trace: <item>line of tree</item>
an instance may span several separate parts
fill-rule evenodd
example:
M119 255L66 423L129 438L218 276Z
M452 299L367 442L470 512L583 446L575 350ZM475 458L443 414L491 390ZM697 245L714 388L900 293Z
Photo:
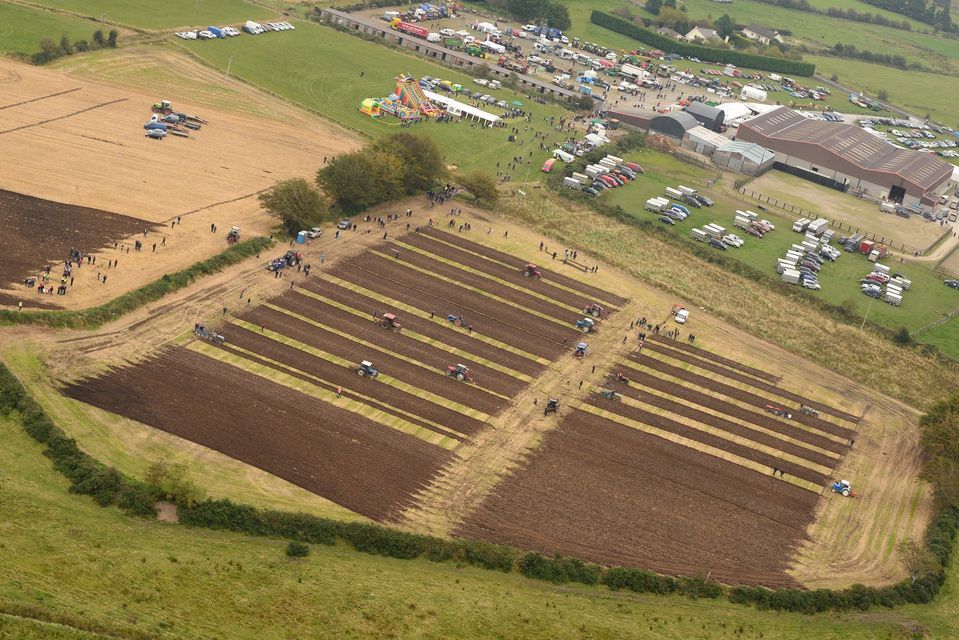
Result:
M99 29L94 32L91 40L81 39L71 42L66 33L61 36L59 43L50 38L45 38L40 41L40 51L30 56L31 62L37 65L45 64L58 58L88 51L97 50L103 48L117 48L119 33L115 30L111 30L105 38L103 31Z
M865 23L869 23L902 30L912 30L912 24L906 20L899 21L893 20L881 14L874 14L867 12L861 13L852 8L846 9L835 7L830 7L824 10L815 7L806 0L756 0L759 2L770 5L798 11L823 15L830 17Z
M953 32L957 31L957 27L951 20L949 0L862 0L868 4L902 15L933 26L940 30Z
M854 45L848 45L841 43L836 43L827 53L839 57L862 60L873 63L903 69L924 70L925 68L921 64L915 63L909 63L905 57L899 54L884 53L872 52L868 50L860 50Z

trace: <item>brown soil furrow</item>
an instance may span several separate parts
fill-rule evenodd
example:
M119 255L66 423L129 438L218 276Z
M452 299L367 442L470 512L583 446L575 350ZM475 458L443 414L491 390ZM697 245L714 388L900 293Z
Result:
M456 402L491 415L506 402L466 383L460 382L438 370L431 376L429 370L385 353L364 346L267 307L259 307L243 315L243 319L259 326L263 326L315 348L359 364L362 360L371 360L381 372L414 386L448 398ZM368 381L372 386L378 383Z
M628 358L652 369L728 396L749 404L762 408L769 404L777 404L776 400L763 397L665 363L657 359L637 353L633 353ZM844 438L853 438L855 432L851 430L826 421L807 416L795 411L792 419L798 422Z
M794 486L633 429L626 429L600 417L574 410L566 417L561 427L547 435L544 443L530 459L526 467L504 481L482 507L472 514L458 532L551 554L564 553L607 564L643 567L666 573L688 575L707 574L720 581L755 583L771 586L796 585L785 573L790 553L803 538L818 496Z
M346 331L357 338L398 354L412 358L437 370L445 372L447 365L461 362L468 366L473 376L483 387L505 395L513 395L526 385L523 381L470 360L461 359L438 348L384 328L372 321L372 314L366 321L347 312L328 305L320 301L295 294L288 293L273 301L273 304L332 327Z
M679 402L650 393L642 393L632 386L623 390L624 395L658 408L672 412L685 418L748 438L760 444L779 449L785 453L793 455L830 468L838 464L837 459L801 446L797 444L791 443L732 421L696 409ZM606 402L596 402L597 406L607 408ZM615 405L607 410L616 411Z
M647 340L650 341L664 343L668 345L672 348L688 352L703 359L711 360L715 362L751 375L775 384L781 380L781 377L740 363L718 355L705 349L680 341L671 340L660 335L648 333Z
M407 250L398 245L389 243L383 251L389 256L394 249L399 253L398 263L407 263L487 292L500 298L564 321L571 325L584 316L580 312L567 309L550 302L482 276L463 270L427 256Z
M467 250L513 266L518 269L526 265L527 260L502 252L468 240L458 235L454 235L432 227L421 228L422 233L433 236ZM628 299L548 269L540 267L543 277L546 282L552 281L582 292L585 295L607 301L618 306L626 304ZM545 253L542 254L544 262L547 257Z
M387 520L409 500L450 456L446 451L326 403L182 348L174 348L154 359L66 387L65 395L122 415L221 452L273 474L361 514L380 520Z
M543 366L530 359L512 352L491 345L475 338L460 329L454 329L452 324L442 326L425 318L398 312L404 327L450 346L499 363L515 371L532 376L536 376L543 371ZM327 281L307 280L300 286L309 290L365 313L397 311L378 301Z
M483 427L483 422L388 385L382 384L371 387L352 370L340 366L234 325L230 331L230 338L225 347L237 346L290 366L310 375L304 376L283 368L273 367L288 374L296 376L318 386L324 386L308 376L316 376L330 383L329 388L335 390L337 386L343 387L345 396L351 397L350 389L373 398L385 406L377 406L407 420L416 421L408 416L389 410L393 407L447 427L465 435L470 435ZM425 422L416 422L426 427L448 436L452 434L434 428ZM250 358L248 354L237 352L241 357ZM357 395L358 402L368 402Z
M828 476L773 455L762 452L745 445L736 443L646 410L621 403L616 404L600 400L595 396L587 400L588 403L615 414L674 433L681 436L768 466L770 474L775 469L782 470L786 473L825 486ZM741 432L739 435L749 436Z
M562 340L556 341L535 331L521 328L531 324L530 315L475 294L461 295L454 291L452 286L438 281L426 282L421 274L416 274L417 278L409 278L414 284L410 287L406 279L386 278L373 272L346 265L332 269L332 274L375 292L398 299L427 312L433 312L439 317L455 314L462 315L481 333L544 358L554 358L564 351ZM538 324L547 324L548 321L537 318Z
M738 405L718 399L696 390L664 380L644 372L632 370L629 377L632 383L653 389L659 392L669 394L703 407L776 431L793 438L836 453L845 453L848 449L847 445L799 428L774 418L769 414L750 411ZM640 399L644 399L649 395L633 386L615 386L616 390L628 396Z
M403 236L402 241L445 258L513 284L539 293L559 302L578 308L583 308L588 304L596 302L594 298L581 293L577 293L551 285L547 280L527 277L523 275L523 268L512 268L480 257L472 253L451 247L436 241L431 236L416 233Z
M742 383L747 384L757 389L786 398L802 405L810 406L823 412L855 424L859 424L859 417L791 392L778 386L761 381L749 376L735 372L726 367L708 362L692 356L683 352L674 350L660 343L653 343L647 346L651 350L682 361Z

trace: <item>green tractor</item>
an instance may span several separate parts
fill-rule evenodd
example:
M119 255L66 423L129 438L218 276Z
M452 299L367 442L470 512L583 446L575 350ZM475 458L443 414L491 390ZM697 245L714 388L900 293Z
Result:
M154 113L161 113L167 115L172 114L173 112L172 102L169 100L163 100L151 106Z

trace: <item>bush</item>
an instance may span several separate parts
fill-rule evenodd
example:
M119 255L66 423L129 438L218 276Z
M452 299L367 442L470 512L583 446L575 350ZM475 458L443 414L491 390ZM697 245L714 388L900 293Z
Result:
M259 195L259 201L266 211L280 220L289 234L294 235L300 230L309 229L335 217L330 211L320 192L303 178L295 178L278 183L267 191Z
M491 206L495 204L499 196L496 186L495 179L490 174L477 170L465 174L456 178L459 185L473 196L477 202L489 206Z
M676 53L687 57L694 56L709 61L734 64L741 67L811 77L815 71L815 65L800 61L763 56L725 49L682 43L616 17L599 11L592 11L591 22L597 25L629 37L666 52Z
M308 556L310 552L310 547L306 544L295 540L288 543L286 550L286 555L289 557L304 557Z
M599 582L603 569L597 565L588 564L576 558L557 556L551 560L538 553L528 553L521 558L518 564L519 570L522 574L528 577L558 583L577 582L592 585Z

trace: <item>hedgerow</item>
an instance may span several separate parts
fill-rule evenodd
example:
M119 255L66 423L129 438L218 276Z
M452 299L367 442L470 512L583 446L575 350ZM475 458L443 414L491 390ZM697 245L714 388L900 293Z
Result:
M815 71L815 64L794 60L757 55L729 49L716 48L684 43L659 34L612 15L593 10L590 22L626 36L665 52L674 53L687 57L696 57L713 62L732 64L749 69L777 72L800 76L812 76Z

